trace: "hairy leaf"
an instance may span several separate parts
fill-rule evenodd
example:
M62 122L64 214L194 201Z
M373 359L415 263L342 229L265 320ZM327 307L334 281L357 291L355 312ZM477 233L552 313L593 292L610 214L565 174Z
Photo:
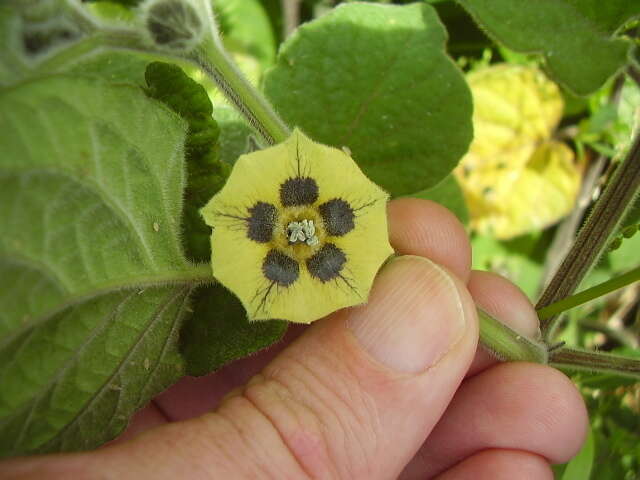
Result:
M586 95L596 90L626 63L631 43L614 35L627 20L640 15L640 2L627 0L539 0L533 2L526 0L457 0L492 37L517 52L543 53L550 72L558 81L577 94Z
M22 28L22 20L15 9L6 6L0 5L0 87L7 86L18 81L25 76L28 71L28 64L25 54L21 36Z
M181 333L181 350L185 358L187 375L204 375L216 370L231 361L243 357L268 346L281 338L288 326L287 322L277 320L254 322L247 321L246 313L239 300L221 285L216 285L199 290L193 301L195 314L187 320ZM205 312L212 312L206 316Z
M338 147L347 146L360 166L371 179L395 195L408 194L437 184L451 171L465 152L472 137L470 93L462 75L445 52L446 33L432 7L423 3L401 6L354 3L339 6L328 14L299 28L283 45L279 54L276 67L266 74L264 88L287 123L300 127L315 140Z
M221 160L228 164L233 165L239 156L252 151L251 139L253 131L236 111L229 107L214 107L214 115L218 122L220 127L220 136L219 140L220 156Z
M197 261L209 261L211 254L209 242L211 232L199 214L199 210L223 185L230 172L230 166L220 161L216 145L219 134L219 128L212 116L212 105L205 88L190 78L176 65L159 62L153 62L147 66L145 77L147 82L149 95L165 103L188 123L188 133L186 141L188 183L185 194L184 240L188 256Z
M148 98L136 87L107 85L96 79L55 76L18 86L0 93L0 143L3 147L0 168L0 385L0 456L42 451L67 450L93 447L113 437L126 425L129 415L181 375L184 367L177 350L177 333L183 318L193 278L207 275L186 262L179 239L182 192L185 182L183 155L185 126L175 114Z

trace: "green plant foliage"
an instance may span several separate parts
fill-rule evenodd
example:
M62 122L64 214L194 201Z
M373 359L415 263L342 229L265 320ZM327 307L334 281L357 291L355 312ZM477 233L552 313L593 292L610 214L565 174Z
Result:
M187 156L187 187L185 193L184 219L183 223L185 248L189 258L199 261L208 261L211 255L209 238L211 234L210 228L205 224L198 210L223 186L231 170L229 165L220 161L216 147L220 129L212 116L213 107L205 89L199 84L190 78L176 65L159 62L153 62L147 66L145 77L148 85L148 94L166 104L188 123L188 133L185 145Z
M338 147L347 146L360 166L369 177L394 195L408 194L437 184L452 170L467 149L472 136L470 92L461 73L445 53L446 34L433 8L425 4L401 6L356 3L339 6L326 15L301 27L282 45L275 68L266 73L264 89L286 122L300 127L315 140Z
M157 59L155 56L148 54L108 50L86 58L65 68L64 73L98 77L113 83L128 83L139 86L145 85L145 72L147 64Z
M453 175L448 175L438 184L432 188L415 193L410 196L430 200L431 200L444 206L453 212L463 224L467 225L469 221L469 212L461 189L457 181Z
M0 5L0 45L3 46L0 52L0 87L9 85L21 79L28 67L22 54L23 50L20 34L22 23L21 19L15 10L7 6Z
M140 4L144 0L110 0L106 2L99 0L82 0L83 2L90 3L97 3L102 4L102 3L106 4L111 3L120 5L126 7L134 7Z
M533 2L526 0L457 0L491 36L511 49L521 52L543 53L550 72L560 83L577 94L584 95L591 93L603 85L606 80L621 69L627 61L631 43L614 35L627 20L640 15L640 2L627 0L539 0Z
M265 68L272 65L275 59L276 47L274 34L267 13L258 0L215 0L213 4L222 33L225 45L230 51L249 54L255 57L261 64Z
M218 122L220 127L219 147L221 160L229 165L233 165L239 156L252 150L251 139L253 131L243 120L236 111L229 107L214 107L214 115Z
M186 362L186 374L191 375L204 375L216 370L230 361L244 357L261 349L280 339L287 329L288 322L276 320L257 322L248 322L244 308L238 299L220 285L200 289L193 300L195 314L186 321L181 333L181 349ZM205 312L210 312L215 315L205 315ZM215 321L210 320L215 316Z
M193 267L185 260L179 240L181 197L184 184L183 146L186 128L176 115L146 97L139 89L126 86L108 86L96 79L56 76L12 88L0 94L0 143L4 148L0 169L0 306L0 455L94 447L116 435L125 425L130 414L182 375L184 365L177 351L176 335L185 311L190 285L166 285L166 279L192 278Z

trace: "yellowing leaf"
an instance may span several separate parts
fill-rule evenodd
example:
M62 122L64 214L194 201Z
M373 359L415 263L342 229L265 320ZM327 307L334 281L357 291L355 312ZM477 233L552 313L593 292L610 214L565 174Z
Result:
M489 233L498 238L506 239L548 226L569 212L574 203L580 183L581 169L575 166L573 152L564 144L551 140L551 136L562 115L563 102L558 88L537 69L524 66L496 65L470 73L468 77L474 100L474 140L455 172L465 195L471 215L471 227L481 233Z

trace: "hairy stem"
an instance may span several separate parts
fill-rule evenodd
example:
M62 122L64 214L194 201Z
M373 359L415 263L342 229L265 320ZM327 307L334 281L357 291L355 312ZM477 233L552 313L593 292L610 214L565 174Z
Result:
M584 226L579 232L573 246L561 264L558 270L538 301L535 309L540 310L572 294L606 249L611 234L615 232L620 222L627 212L640 188L640 136L636 136L626 158L615 170L603 193L596 203ZM542 334L547 334L557 316L552 314L541 321Z
M267 144L271 145L282 142L290 135L290 131L286 124L279 117L264 96L247 80L234 63L224 51L217 48L207 48L201 50L191 58L209 77L218 87L239 112L257 132Z
M197 63L200 67L218 87L239 112L258 133L266 143L270 145L281 142L290 136L289 128L266 99L246 78L228 54L221 40L209 0L202 0L202 5L207 17L208 31L208 37L193 54L186 57Z
M549 364L556 367L574 370L605 373L610 373L622 376L627 376L640 378L640 359L619 356L601 352L594 352L564 347L550 353Z
M536 311L540 320L544 320L557 315L565 311L624 287L636 281L640 280L640 266L628 272L576 294L562 299Z
M482 310L477 309L480 327L480 341L483 346L487 350L496 358L503 361L525 361L546 364L548 357L547 347L543 344L532 340L525 337L516 332L506 325L498 321Z

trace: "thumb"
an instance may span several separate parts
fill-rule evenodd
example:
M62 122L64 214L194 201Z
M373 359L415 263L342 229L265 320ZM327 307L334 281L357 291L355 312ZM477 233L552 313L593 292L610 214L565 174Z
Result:
M414 455L444 411L468 368L476 349L477 329L474 305L464 285L440 267L424 258L405 256L393 260L379 273L368 305L342 311L316 324L287 348L246 386L228 396L217 411L189 421L165 425L128 442L88 454L74 456L75 469L99 471L107 478L222 478L355 478L382 479L395 478Z

